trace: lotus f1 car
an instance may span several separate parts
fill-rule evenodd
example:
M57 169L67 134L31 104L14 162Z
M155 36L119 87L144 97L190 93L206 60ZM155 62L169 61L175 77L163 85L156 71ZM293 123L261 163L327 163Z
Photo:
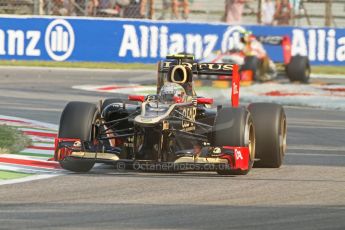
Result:
M62 168L77 172L86 172L92 169L95 163L106 163L125 166L126 169L133 169L161 171L186 171L190 170L203 171L215 171L221 174L247 174L253 166L279 168L282 163L286 147L286 118L284 110L280 105L268 103L257 103L251 104L247 107L239 106L239 66L223 63L196 63L192 57L187 55L170 56L158 64L157 92L153 95L130 95L128 100L135 101L135 104L114 98L107 99L98 104L83 102L72 102L68 103L61 115L58 137L55 142L55 160L60 162ZM213 98L198 97L193 86L193 79L205 75L227 75L232 77L231 104L212 108ZM195 151L196 147L200 147L201 151Z
M231 63L240 65L240 76L241 80L267 81L276 79L278 75L283 75L288 77L290 81L295 81L305 83L309 81L311 70L309 60L307 56L302 56L298 55L294 56L291 55L291 42L289 36L256 36L246 33L240 38L241 42L238 46L238 48L233 49L225 53L211 55L207 60L211 62L216 62ZM274 62L269 56L264 48L264 45L277 46L281 46L283 55L283 62ZM224 77L220 78L224 80Z

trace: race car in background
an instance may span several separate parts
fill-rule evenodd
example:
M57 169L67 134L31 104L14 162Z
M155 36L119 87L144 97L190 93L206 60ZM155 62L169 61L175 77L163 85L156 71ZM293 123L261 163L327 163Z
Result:
M240 65L240 72L241 80L249 80L260 81L262 82L276 79L280 75L287 76L289 80L293 82L295 81L303 83L308 83L310 77L311 71L309 60L307 56L302 56L298 55L294 56L291 55L291 39L287 36L255 36L248 31L243 32L240 40L241 44L236 48L224 53L216 52L209 56L206 61L217 63L217 62L224 63L231 63ZM264 47L264 45L281 46L283 55L283 62L274 62L269 56ZM224 80L224 77L220 78Z
M277 104L269 103L253 103L247 107L239 106L239 66L225 63L196 63L193 56L183 55L173 55L158 64L157 87L156 95L129 95L128 99L138 104L132 104L117 98L110 98L103 101L98 105L87 102L71 102L67 104L61 115L58 136L55 142L55 160L60 162L62 168L77 172L87 172L98 162L119 165L126 165L127 168L154 171L215 171L221 174L247 174L254 164L259 167L279 168L282 164L286 148L286 117L283 107ZM212 107L213 99L200 97L196 94L193 82L199 75L229 75L232 80L231 102L227 105ZM203 148L203 153L194 151L195 145Z

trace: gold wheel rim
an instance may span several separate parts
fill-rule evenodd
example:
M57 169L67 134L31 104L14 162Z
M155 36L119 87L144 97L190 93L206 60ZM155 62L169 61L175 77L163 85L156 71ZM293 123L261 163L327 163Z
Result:
M249 139L248 143L249 153L251 159L249 160L253 161L255 158L255 134L254 125L251 123L249 127Z
M284 155L286 150L287 144L287 124L285 116L281 121L281 132L279 136L280 136L280 150L282 154L283 155Z

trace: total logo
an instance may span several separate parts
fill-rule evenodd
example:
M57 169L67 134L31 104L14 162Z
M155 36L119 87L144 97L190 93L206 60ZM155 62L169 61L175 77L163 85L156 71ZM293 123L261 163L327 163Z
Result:
M36 57L40 57L42 53L42 49L45 49L48 55L52 60L57 61L63 61L69 58L73 52L75 44L75 36L74 31L70 23L65 20L61 19L56 19L49 23L45 31L44 40L42 40L42 35L41 31L37 30L24 30L14 29L2 30L0 27L0 56L7 56L12 57L19 56ZM44 42L44 45L41 43Z

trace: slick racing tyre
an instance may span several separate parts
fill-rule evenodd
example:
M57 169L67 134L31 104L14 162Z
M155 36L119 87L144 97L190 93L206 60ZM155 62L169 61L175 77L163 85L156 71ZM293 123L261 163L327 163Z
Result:
M291 59L290 63L286 66L286 73L290 81L297 81L303 83L308 83L308 80L309 82L311 72L310 65L308 57L304 56L293 56Z
M260 160L255 162L254 166L256 167L279 168L282 164L284 157L286 149L287 126L286 117L283 107L277 104L269 103L254 103L250 104L248 108L253 118L255 126L256 146L256 151L255 156Z
M92 141L92 135L93 125L92 125L99 113L96 105L91 103L81 102L69 102L66 106L61 115L58 138L73 138L80 139L83 141ZM95 162L91 160L73 158L71 157L67 157L60 161L61 167L67 170L77 172L88 172L94 166Z
M253 165L255 157L255 132L253 120L251 115L245 107L236 108L227 107L223 108L218 112L213 129L213 146L228 146L245 147L249 147L250 157L248 164L248 170L224 170L218 171L218 174L225 175L244 175L248 173L251 169Z
M125 100L118 98L107 98L109 99L105 99L102 104L101 111L102 111L109 105L115 103L122 103L123 105L124 101Z

